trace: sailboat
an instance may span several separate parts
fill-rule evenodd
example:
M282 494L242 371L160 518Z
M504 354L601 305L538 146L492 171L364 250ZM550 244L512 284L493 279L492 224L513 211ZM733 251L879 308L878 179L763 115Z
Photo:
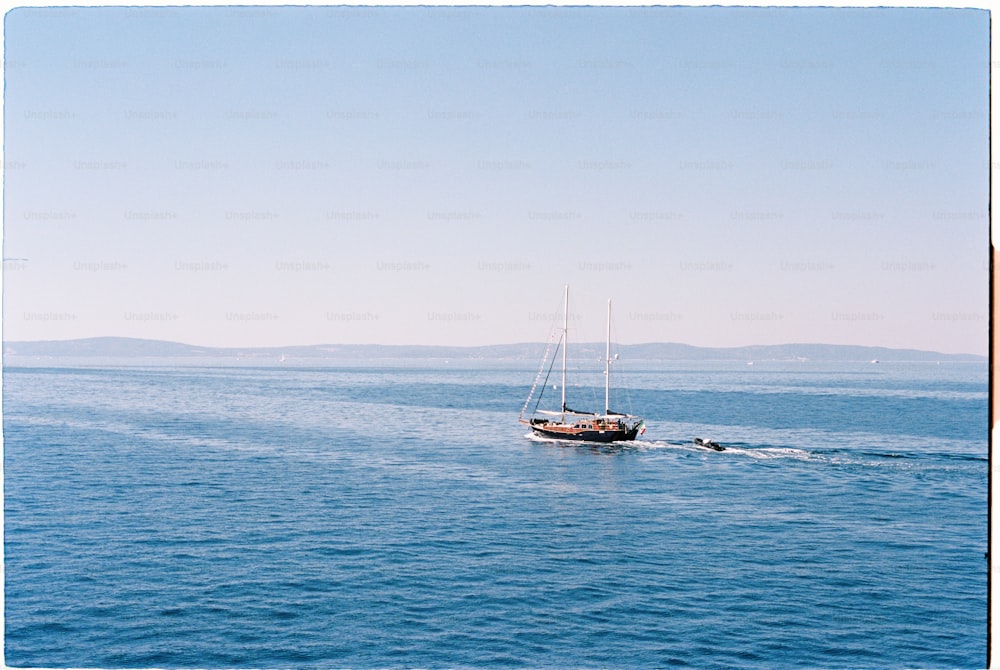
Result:
M571 409L566 404L566 369L569 305L569 285L565 289L563 329L556 351L562 347L562 361L561 402L559 411L537 410L548 379L547 375L530 418L525 416L548 358L548 351L519 417L519 422L530 427L536 435L554 439L607 443L632 440L646 431L642 417L610 410L610 370L612 359L610 351L611 329L611 301L608 299L607 334L605 361L605 391L603 412L583 412ZM554 355L548 369L550 374L555 361Z

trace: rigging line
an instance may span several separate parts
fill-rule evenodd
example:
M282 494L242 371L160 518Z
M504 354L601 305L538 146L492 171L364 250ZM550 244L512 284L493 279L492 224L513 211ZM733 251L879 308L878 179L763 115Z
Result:
M592 382L588 382L588 387L590 391L591 395L591 407L597 408L601 406L601 401L598 400L598 387L603 392L603 380L599 387L592 385Z
M539 370L521 412L519 419L523 419L525 413L537 387L550 352L552 348L553 342L556 342L556 348L554 353L540 393L533 408L532 413L536 412L541 400L544 395L544 390L559 351L559 345L566 336L565 330L560 327L559 330L560 336L558 341L554 338L557 318L553 317L550 327L549 337L544 356L542 358ZM554 311L553 314L558 316L558 311Z
M542 390L539 394L538 398L532 411L533 415L536 411L544 393L544 391L547 386L547 382L557 357L558 357L559 348L563 343L563 337L561 336L552 357L552 360L550 364L543 383ZM565 407L560 409L565 410Z
M530 390L520 414L519 419L523 418L525 412L538 385L540 379L545 368L545 363L549 356L554 339L551 333L545 351L545 352L541 360L540 367ZM548 377L546 375L546 382ZM541 397L539 396L539 402Z
M616 379L619 383L620 387L624 392L627 407L628 407L627 413L631 415L633 412L628 384L626 380L627 379L621 357L613 361L621 370ZM614 321L612 321L612 342L616 342L615 337L617 332L616 330ZM616 349L620 346L616 344Z
M618 377L622 380L621 384L621 388L623 389L628 409L628 414L633 414L632 406L628 384L624 382L625 375L623 369L622 372Z

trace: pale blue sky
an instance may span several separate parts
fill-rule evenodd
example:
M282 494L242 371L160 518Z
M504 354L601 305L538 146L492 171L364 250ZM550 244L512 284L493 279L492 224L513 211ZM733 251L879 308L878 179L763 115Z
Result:
M238 346L350 342L478 345L544 339L565 283L572 285L576 339L601 340L604 299L614 297L617 338L623 342L673 341L706 346L809 342L876 345L986 354L988 317L988 14L982 10L687 8L115 8L17 9L6 15L4 258L4 284L5 340L121 335Z

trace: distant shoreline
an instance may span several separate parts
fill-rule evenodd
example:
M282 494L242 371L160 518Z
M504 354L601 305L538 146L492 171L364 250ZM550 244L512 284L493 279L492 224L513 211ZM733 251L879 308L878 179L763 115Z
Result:
M3 342L4 358L11 357L196 358L239 357L243 358L332 359L412 358L471 360L512 360L539 361L547 345L541 342L476 346L341 344L331 344L255 347L208 347L168 341L118 337L98 337L81 339ZM805 344L758 345L736 347L704 347L675 343L647 343L615 346L616 353L631 360L716 361L795 361L930 362L941 361L988 362L988 356L970 354L950 354L921 350L855 345ZM574 346L570 356L575 359L604 356L604 343L579 343Z

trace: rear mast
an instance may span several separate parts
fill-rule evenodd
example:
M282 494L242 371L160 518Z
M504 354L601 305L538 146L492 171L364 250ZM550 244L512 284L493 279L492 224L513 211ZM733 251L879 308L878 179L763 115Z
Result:
M605 416L610 415L609 400L610 370L610 364L611 360L610 355L611 323L611 300L609 297L608 301L607 324L606 356L605 385Z

